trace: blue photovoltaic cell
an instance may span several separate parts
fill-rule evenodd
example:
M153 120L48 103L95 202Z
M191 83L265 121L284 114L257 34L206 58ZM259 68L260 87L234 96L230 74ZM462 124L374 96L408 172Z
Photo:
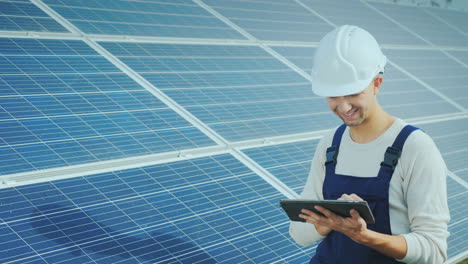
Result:
M69 32L66 29L36 6L28 1L4 1L0 0L0 30L13 31L26 31L49 32Z
M466 182L468 182L468 168L464 168L456 171L454 171L455 174L461 178Z
M466 65L468 65L468 51L447 51L448 55L449 54L460 61Z
M37 169L42 169L103 160L170 151L214 144L211 140L105 59L81 41L17 39L0 39L0 48L4 48L0 57L4 62L0 80L2 87L0 99L0 137L1 175Z
M465 33L463 34L468 34L468 30L466 26L467 12L465 11L451 10L447 9L435 8L424 8L425 11L436 16L437 17L441 19L446 23L447 23L453 28L458 31Z
M313 248L301 248L288 237L289 222L286 215L278 206L278 200L284 198L276 190L229 154L216 156L120 171L4 189L0 189L0 223L2 247L0 253L1 263L57 263L64 261L75 263L95 262L100 263L272 263L276 261L283 263L305 263L313 253Z
M412 34L397 25L370 7L360 1L336 0L332 1L314 0L300 0L306 5L337 26L344 25L356 25L365 29L373 35L380 44L413 45L422 45L426 43Z
M311 162L317 145L319 140L312 140L303 142L293 143L264 147L243 150L243 152L264 168L270 173L284 183L298 194L302 192L311 167Z
M459 223L461 221L465 220L468 209L465 205L464 198L466 198L468 194L468 190L459 183L449 177L447 182L449 192L448 193L448 198L450 210L451 220L452 225Z
M412 79L406 76L402 78L393 78L393 76L388 76L393 67L389 66L385 68L388 70L384 75L384 81L378 96L379 102L388 113L405 119L423 117L429 115L435 115L453 113L460 111L456 107L451 105L445 100ZM411 87L411 89L406 88Z
M401 5L389 4L373 2L368 3L373 6L410 30L432 44L444 46L468 46L468 36L462 34L448 25L435 18L427 13L422 9L418 7L405 6Z
M240 34L225 24L202 8L191 1L186 0L176 1L134 1L112 0L91 1L69 0L65 1L59 0L44 0L44 2L57 12L84 32L90 34L127 35L170 37L211 38L244 39Z
M450 211L451 221L450 221L448 230L450 234L448 241L448 254L449 258L456 256L466 251L466 236L468 229L468 219L465 217L468 213L468 208L466 205L466 199L468 199L468 190L464 187L450 178L448 178L448 200Z
M461 172L461 176L465 175L463 180L467 181L466 172L468 169L468 143L466 139L468 136L468 118L462 118L464 119L459 119L427 124L419 126L430 135L431 135L443 156L449 170L453 172L457 175Z
M258 47L252 46L185 45L163 44L112 43L101 42L100 44L141 75L217 132L230 141L305 132L326 128L338 124L338 119L332 118L324 99L316 97L312 94L310 84L307 80Z
M408 72L449 98L454 102L463 107L468 109L468 102L466 92L467 85L463 81L468 73L468 69L446 55L439 51L429 50L392 50L388 49L384 51L388 58L399 66L404 68ZM453 112L450 106L445 106L440 108ZM434 106L428 106L429 108Z
M284 46L279 47L271 46L271 48L303 70L305 73L310 74L312 68L313 62L313 57L315 52L315 48L311 47L282 47Z
M454 94L454 98L455 96L457 101L458 102L466 108L468 108L468 94L465 92L468 86L464 83L463 82L459 83L456 83L451 80L450 79L451 84L453 82L452 88L453 92L449 92ZM465 64L465 66L468 65L468 52L466 51L447 51L448 55L449 54L460 61L460 62Z
M286 1L273 3L269 2L244 1L222 0L204 0L204 2L234 23L258 39L263 40L294 41L318 41L324 34L332 29L332 26L301 6L297 3L293 1Z

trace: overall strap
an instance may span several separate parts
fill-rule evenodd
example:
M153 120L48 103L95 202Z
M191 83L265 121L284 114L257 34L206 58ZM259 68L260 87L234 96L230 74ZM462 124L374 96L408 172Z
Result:
M401 155L402 150L405 142L408 136L414 131L419 129L410 125L406 125L400 132L396 138L392 146L387 148L385 153L384 160L381 164L381 169L380 167L379 176L383 173L389 173L390 178L391 177Z
M333 138L332 144L328 149L327 147L326 156L326 160L325 164L328 168L329 163L330 164L336 165L339 148L341 142L342 136L346 128L346 124L344 124L337 128Z

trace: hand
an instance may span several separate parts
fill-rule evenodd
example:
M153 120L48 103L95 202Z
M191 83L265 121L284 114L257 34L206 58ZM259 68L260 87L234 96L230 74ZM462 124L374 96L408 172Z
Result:
M336 200L356 200L360 201L364 200L357 195L353 193L354 194L348 195L349 194L344 194L339 198Z
M367 231L368 231L366 222L359 214L356 210L352 209L350 212L351 217L342 217L333 213L331 211L319 206L314 207L325 216L320 216L312 211L304 209L301 212L303 213L298 216L304 219L309 223L314 224L318 232L323 235L320 231L333 230L340 232L346 235L356 242L361 243ZM347 195L349 194L344 194L337 200L363 200L355 194Z

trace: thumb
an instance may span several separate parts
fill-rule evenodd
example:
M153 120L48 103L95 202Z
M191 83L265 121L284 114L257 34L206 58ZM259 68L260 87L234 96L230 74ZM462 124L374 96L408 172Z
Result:
M358 211L354 209L351 209L350 212L351 217L356 220L358 220L360 217L360 215Z

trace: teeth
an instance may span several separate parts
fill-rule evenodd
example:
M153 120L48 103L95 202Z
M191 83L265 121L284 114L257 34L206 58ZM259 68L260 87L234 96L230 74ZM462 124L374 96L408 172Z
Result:
M343 114L346 116L352 116L354 114L355 110L356 109L352 110L352 112L348 114Z

